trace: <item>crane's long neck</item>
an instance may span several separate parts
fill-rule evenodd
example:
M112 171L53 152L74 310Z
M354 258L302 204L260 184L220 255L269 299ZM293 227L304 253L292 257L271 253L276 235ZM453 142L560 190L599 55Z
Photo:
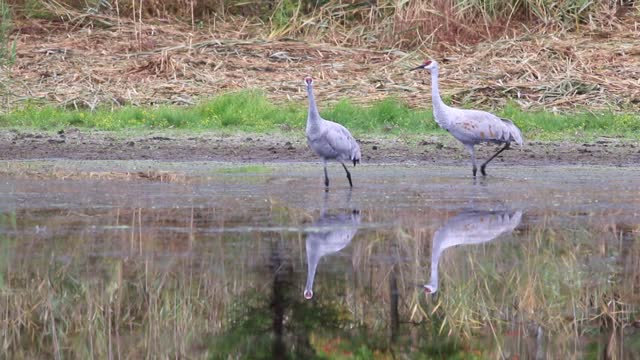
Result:
M439 69L440 68L436 67L431 70L432 101L434 116L436 121L441 127L446 128L447 119L446 118L446 109L447 107L442 100L439 90Z
M309 130L318 128L321 122L321 120L315 100L312 85L307 85L307 89L309 104L307 123L307 133Z
M437 231L434 235L433 245L431 257L431 273L429 285L431 286L432 292L436 292L438 288L438 283L439 279L438 274L438 270L440 257L444 249L442 245L442 241L439 237Z
M317 266L320 258L310 246L306 246L307 256L307 260L308 272L306 284L305 288L305 292L309 291L313 292L313 285Z

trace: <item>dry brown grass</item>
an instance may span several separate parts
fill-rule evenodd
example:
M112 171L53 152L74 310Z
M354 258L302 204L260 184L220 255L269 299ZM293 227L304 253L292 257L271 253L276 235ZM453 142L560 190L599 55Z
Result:
M124 104L144 105L162 103L193 104L201 98L227 91L248 88L261 88L276 102L304 99L300 78L310 73L321 80L318 87L319 97L332 100L348 97L360 102L369 102L391 95L415 105L424 104L429 88L425 73L410 73L406 70L428 56L442 61L442 91L455 102L499 106L511 99L526 107L567 108L579 107L625 109L638 107L640 96L637 75L640 71L640 52L636 44L640 34L639 18L630 13L626 17L604 16L582 26L579 32L536 26L529 31L511 26L471 22L454 13L448 1L434 2L430 8L412 0L397 9L386 3L376 8L351 7L334 2L310 12L295 11L288 23L279 25L273 16L266 20L231 13L219 12L199 29L191 22L172 21L149 17L152 13L127 16L120 3L120 16L87 13L49 1L50 9L65 21L17 20L15 35L18 40L17 61L11 71L1 72L0 81L13 91L2 95L9 107L31 100L94 108L98 105L118 106ZM145 2L143 6L159 6L153 2Z

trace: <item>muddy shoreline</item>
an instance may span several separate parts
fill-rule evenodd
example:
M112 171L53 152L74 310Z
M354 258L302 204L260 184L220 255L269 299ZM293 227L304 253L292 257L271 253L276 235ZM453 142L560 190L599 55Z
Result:
M250 162L313 161L317 159L307 146L303 135L296 133L266 134L255 134L241 133L232 135L216 133L174 134L165 132L137 134L126 137L121 133L91 132L73 129L56 133L31 131L4 130L0 132L0 160L58 159L79 160L129 160ZM496 163L524 165L588 165L637 166L640 162L640 143L636 140L623 140L615 138L601 138L588 142L561 141L557 142L528 141L522 148L515 148L496 159ZM441 165L468 164L468 155L462 146L449 136L428 134L406 136L370 136L359 138L363 156L363 162L376 164L409 162ZM477 152L479 159L485 158L498 148L494 145L480 145Z

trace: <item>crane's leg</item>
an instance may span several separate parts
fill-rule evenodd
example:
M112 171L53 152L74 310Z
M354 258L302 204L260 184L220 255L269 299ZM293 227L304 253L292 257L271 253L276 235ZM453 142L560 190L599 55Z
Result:
M323 159L324 172L325 182L325 187L328 188L329 186L329 181L327 169L327 160L325 159Z
M476 177L477 170L475 153L474 146L472 145L465 145L465 146L470 153L471 157L472 165L473 176Z
M323 198L323 204L321 210L321 215L322 217L325 216L328 202L328 196L329 194L328 189L325 189L325 192Z
M346 172L347 178L349 182L351 189L353 186L351 176L351 175L345 164L343 162L339 162L341 163L343 167Z
M491 157L481 165L481 172L483 176L486 176L486 172L485 171L486 165L503 151L510 148L510 144L511 143L507 142L504 147L499 150Z

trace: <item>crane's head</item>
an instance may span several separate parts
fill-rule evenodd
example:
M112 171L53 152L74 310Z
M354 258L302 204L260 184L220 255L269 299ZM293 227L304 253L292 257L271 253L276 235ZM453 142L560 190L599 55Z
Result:
M304 295L305 299L309 300L312 299L313 295L313 291L309 290L305 290L304 293Z
M430 71L438 66L436 61L427 59L427 60L423 61L425 62L419 66L416 67L411 69L411 71L421 69L425 69Z
M311 85L313 84L313 78L310 76L306 76L304 79L305 83L310 86Z
M424 285L423 287L425 294L430 295L428 294L433 294L437 291L437 287L430 285Z

